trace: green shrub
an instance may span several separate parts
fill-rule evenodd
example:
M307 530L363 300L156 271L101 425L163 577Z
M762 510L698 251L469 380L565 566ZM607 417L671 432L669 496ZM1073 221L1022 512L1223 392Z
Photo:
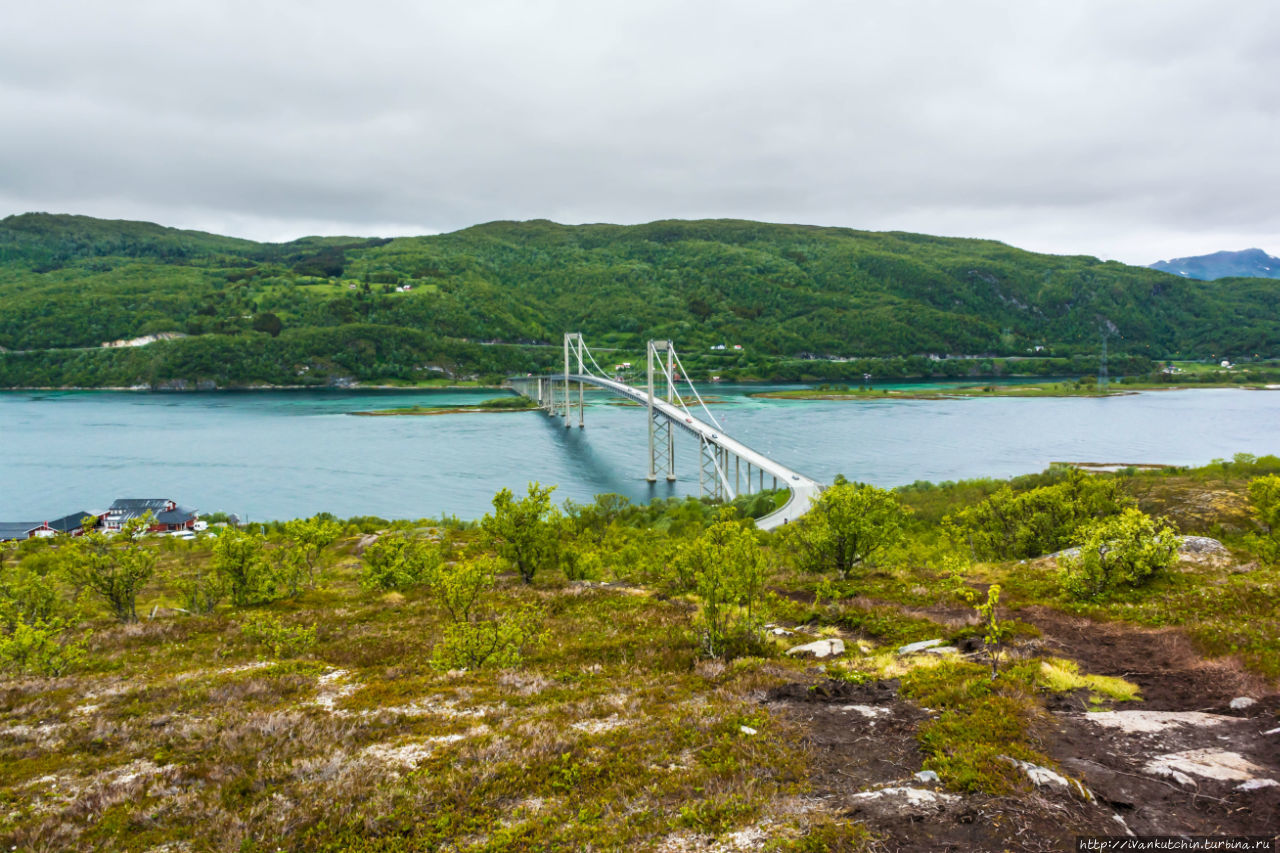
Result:
M443 638L433 650L433 666L442 670L490 666L508 667L517 665L528 648L540 641L541 612L529 607L504 608L501 613L491 613L465 621L453 622L446 627Z
M318 573L321 557L325 549L334 543L342 533L342 527L332 518L317 515L310 518L287 521L283 526L290 557L288 561L290 572L286 580L291 596L296 597L303 582L310 588L315 588L319 580Z
M495 587L499 564L494 558L482 557L476 559L464 560L443 568L437 574L433 587L437 597L448 613L453 622L469 622L475 618L483 596Z
M947 516L943 522L955 540L968 544L977 559L1020 559L1040 556L1066 547L1080 527L1092 521L1114 515L1133 502L1120 491L1120 480L1087 475L1072 468L1055 484L1040 486L1017 494L1007 485L980 503Z
M179 592L184 609L197 614L211 614L227 594L227 585L224 575L211 566L202 566L189 561L178 569L173 582Z
M412 587L430 585L436 580L443 558L440 547L427 540L403 532L383 535L366 549L363 556L366 564L362 584L366 588L386 591L408 589Z
M117 537L110 538L100 533L91 532L75 539L67 557L67 573L73 583L93 593L108 605L115 617L123 622L137 621L136 600L141 590L153 574L157 556L156 551L141 541L153 521L150 511L126 521Z
M19 622L33 623L53 618L63 608L54 580L54 573L49 567L41 565L44 561L34 557L29 557L20 564L0 568L0 633L12 633Z
M465 560L441 568L432 586L437 598L452 620L433 651L433 665L440 669L477 668L488 665L503 667L518 664L526 648L539 640L538 630L542 614L530 607L494 609L488 599L495 585L500 564L494 558L482 557L477 559Z
M517 570L525 583L531 583L538 569L555 565L558 560L559 534L559 512L550 504L550 496L555 487L542 487L537 483L529 483L526 497L515 501L511 490L504 488L493 499L494 512L485 516L480 523L488 545Z
M703 652L712 658L728 658L764 652L758 606L764 589L765 565L761 550L750 530L733 521L722 521L712 525L702 536L684 546L677 552L674 562L678 576L697 594L700 605L694 623Z
M0 669L11 672L47 676L61 676L81 665L87 657L87 633L73 638L70 623L59 618L39 619L30 622L18 617L11 630L0 633Z
M1252 543L1260 558L1271 564L1280 563L1280 475L1271 475L1253 479L1249 484L1249 496L1254 513L1262 532L1260 536L1254 537Z
M869 485L838 481L825 491L809 511L787 530L784 540L794 554L799 568L812 572L834 572L844 579L900 540L907 512L891 492Z
M979 598L976 592L970 589L965 589L965 598L974 609L979 620L979 625L983 633L983 652L990 665L992 681L998 677L1000 661L1004 651L1004 645L1013 634L1013 625L999 620L997 612L1001 589L1000 585L992 584L988 589L984 600Z
M277 597L277 580L271 566L264 556L264 539L260 534L230 526L221 530L212 548L214 569L222 579L234 605L245 606L269 602Z
M561 565L567 579L571 581L598 580L603 576L603 561L599 550L588 536L580 536L566 543L560 550Z
M241 632L244 637L264 647L274 659L297 657L308 653L316 642L316 628L314 624L309 627L285 625L280 618L269 614L252 614L241 625Z
M1136 508L1129 508L1117 516L1100 520L1081 528L1075 538L1079 548L1078 555L1060 557L1059 563L1062 568L1061 585L1068 594L1079 599L1092 599L1116 588L1141 586L1176 562L1179 539L1165 521L1154 520Z

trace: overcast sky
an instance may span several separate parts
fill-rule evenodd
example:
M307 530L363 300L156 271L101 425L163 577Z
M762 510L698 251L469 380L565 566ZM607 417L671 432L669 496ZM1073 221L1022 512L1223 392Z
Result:
M0 25L0 215L36 210L136 219L272 241L319 233L392 235L446 231L496 219L637 223L664 218L732 217L993 238L1038 251L1090 254L1134 263L1254 245L1280 255L1280 3L1164 0L783 2L667 0L524 2L237 2L5 0Z

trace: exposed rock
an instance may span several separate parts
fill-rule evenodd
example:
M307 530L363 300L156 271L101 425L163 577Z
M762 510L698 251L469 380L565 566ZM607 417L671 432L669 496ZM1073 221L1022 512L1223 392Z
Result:
M358 539L354 548L355 554L362 555L366 549L378 540L380 534L373 533L363 535Z
M923 770L914 774L912 778L924 783L940 783L940 778L937 773L931 770Z
M923 652L943 644L943 639L932 639L905 645L897 649L897 655L908 655Z
M879 811L889 808L896 812L919 813L939 810L959 800L958 796L926 789L904 786L900 786L856 793L849 797L852 801L872 807Z
M1256 779L1265 769L1249 761L1237 753L1209 748L1188 750L1157 756L1145 764L1144 770L1154 775L1170 777L1182 784L1194 783L1187 777L1194 775L1221 781L1231 781L1248 782Z
M1256 704L1256 700L1250 697L1242 696L1231 700L1228 707L1233 710L1244 710L1249 708Z
M1135 711L1107 711L1084 714L1083 719L1095 724L1117 729L1127 733L1158 733L1175 726L1205 727L1219 725L1225 722L1238 720L1231 717L1192 711L1184 712L1173 712L1133 710Z
M937 646L926 650L926 653L941 656L954 654L958 654L960 650L954 646Z
M1087 774L1090 788L1097 798L1113 806L1120 808L1133 808L1142 801L1142 792L1136 787L1134 776L1116 772L1091 760L1072 758L1062 760L1062 766L1077 775L1083 777Z
M753 736L758 734L758 730L749 726L744 725L740 725L740 732L744 735L749 736Z
M1236 791L1251 791L1274 787L1280 787L1280 782L1270 778L1255 778L1236 786Z
M1228 555L1228 550L1220 541L1213 538L1200 536L1182 536L1179 546L1179 553L1186 555Z
M1228 556L1229 552L1220 541L1209 537L1197 536L1184 536L1179 538L1178 553L1182 556ZM1079 553L1079 547L1073 547L1046 555L1048 559L1075 558Z
M1048 768L1029 762L1024 761L1007 756L1000 756L1001 759L1019 768L1036 787L1042 787L1051 786L1077 793L1084 799L1091 801L1095 798L1079 781L1071 780Z
M790 656L801 655L811 655L816 658L821 659L830 656L839 656L845 652L845 645L842 639L834 638L821 640L788 649L786 654Z

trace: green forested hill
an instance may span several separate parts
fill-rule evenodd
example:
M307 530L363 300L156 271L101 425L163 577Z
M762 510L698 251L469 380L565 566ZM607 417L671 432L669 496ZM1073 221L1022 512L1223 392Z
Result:
M649 337L672 338L708 371L737 376L796 378L796 359L850 357L898 359L887 372L956 372L962 365L901 357L946 354L1066 357L1095 354L1105 331L1111 352L1145 358L1280 355L1280 282L1253 278L1203 282L1090 257L1039 255L988 241L727 220L658 222L637 226L495 222L444 235L397 239L309 238L283 244L265 244L149 224L27 213L0 221L0 347L15 351L0 357L0 385L86 385L185 382L311 384L342 378L399 380L531 370L553 362L559 337L564 330L582 330L593 345L634 353ZM80 351L109 340L176 331L192 337L137 349ZM811 360L804 375L839 378L852 368Z

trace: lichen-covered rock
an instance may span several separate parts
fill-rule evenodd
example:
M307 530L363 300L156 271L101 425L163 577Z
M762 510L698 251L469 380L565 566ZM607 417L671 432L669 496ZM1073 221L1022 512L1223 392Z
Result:
M943 645L943 639L932 639L901 646L897 651L897 655L908 655L922 652Z
M1182 536L1179 546L1179 553L1186 555L1228 555L1228 550L1220 541L1213 538L1200 536Z
M819 659L831 656L838 656L845 653L845 645L843 640L837 638L820 640L788 649L786 654L790 656L809 655Z

